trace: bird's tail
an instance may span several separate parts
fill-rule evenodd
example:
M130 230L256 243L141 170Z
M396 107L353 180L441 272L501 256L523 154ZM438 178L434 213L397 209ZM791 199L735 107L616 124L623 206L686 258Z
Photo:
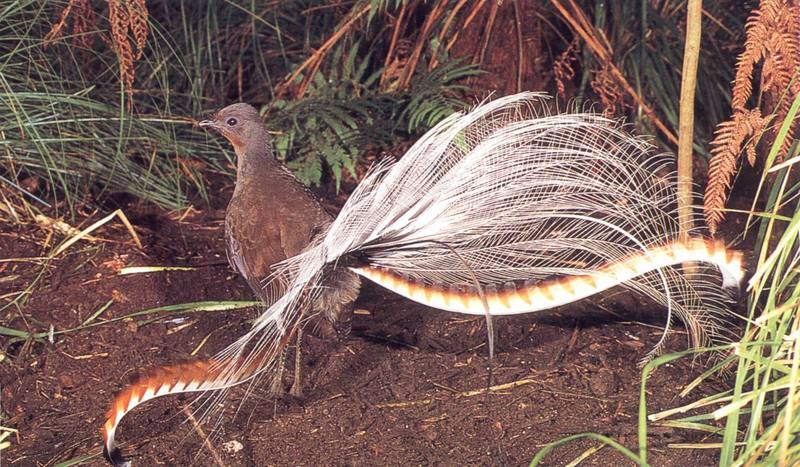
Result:
M275 370L280 355L302 324L304 317L299 310L305 310L319 295L323 267L318 251L312 249L286 261L270 280L289 284L284 295L279 298L257 318L251 330L212 358L188 363L160 367L145 374L119 392L113 399L108 410L106 420L101 429L104 457L115 466L126 467L131 464L122 454L117 445L115 437L119 424L125 415L139 405L157 397L185 393L201 393L224 390L252 380Z
M430 304L454 311L493 314L528 312L563 304L618 284L642 294L666 307L668 327L675 315L685 322L693 345L728 339L729 293L743 276L740 257L719 243L706 242L696 231L689 240L681 241L677 209L677 182L672 155L658 153L654 145L630 134L618 123L590 113L549 113L541 96L524 92L482 104L469 113L451 115L426 134L397 163L379 166L359 184L323 239L328 263L356 252L364 261L355 272L378 281L392 277L397 290L421 299L431 294ZM497 289L521 289L544 294L535 306L505 307L479 297L510 297ZM433 291L473 291L469 311L443 302L447 294ZM684 274L683 266L689 263L706 263L711 269L692 267L692 274ZM588 284L581 293L564 290L564 286L578 286ZM660 351L663 338L649 355ZM559 296L547 301L548 291Z
M261 355L252 355L248 362L236 361L222 361L210 359L161 367L155 369L139 377L115 396L106 415L106 421L100 430L103 440L103 456L116 466L130 465L128 461L123 457L115 442L115 435L117 427L125 415L139 405L157 397L193 392L202 392L226 389L249 380L258 375L276 357L265 349ZM225 373L232 365L241 368L236 379L229 378ZM284 337L282 345L286 345L293 334L290 330Z
M666 245L640 252L586 274L557 277L536 283L507 283L500 287L492 287L482 298L476 289L457 289L441 284L426 284L398 274L391 270L367 266L353 267L354 272L389 290L414 301L438 309L459 313L481 315L488 313L493 316L530 313L565 305L591 296L656 270L688 262L708 263L718 267L722 277L722 286L726 289L737 289L743 278L742 253L727 249L722 242L694 238L687 240L677 240Z
M530 312L567 303L617 285L639 292L666 307L668 328L674 314L685 322L693 345L724 339L730 299L728 291L742 280L741 256L720 244L699 239L680 240L676 207L676 181L671 157L658 154L650 144L625 132L617 123L591 113L549 113L537 94L523 93L482 104L470 112L451 115L423 136L397 163L385 162L376 166L358 186L328 230L303 253L281 264L278 275L287 283L286 292L255 321L252 329L214 359L215 365L175 367L124 391L115 401L105 426L107 452L114 453L114 430L124 414L143 400L168 393L220 389L238 384L274 367L275 358L301 320L298 311L324 287L323 270L347 266L357 273L410 298L438 308L462 313L507 314ZM683 274L683 263L707 263L711 268ZM659 351L663 338L650 354Z

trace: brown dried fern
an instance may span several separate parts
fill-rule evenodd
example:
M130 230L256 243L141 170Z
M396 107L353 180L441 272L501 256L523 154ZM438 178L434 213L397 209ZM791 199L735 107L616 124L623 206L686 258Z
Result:
M132 87L134 79L134 55L132 45L128 39L128 33L131 22L131 18L122 0L108 0L109 12L109 21L111 28L112 45L118 59L120 80L121 80L128 95L128 104L130 109L132 94Z
M148 24L148 11L144 0L107 0L111 38L108 42L117 56L119 67L119 76L128 97L128 110L132 107L133 85L135 74L134 62L141 58L145 48L149 31ZM91 0L71 0L61 12L58 20L44 38L45 47L62 36L67 22L71 20L71 33L74 43L86 49L93 47L94 35L90 33L97 27L97 17L91 5Z
M44 40L45 45L49 45L52 41L57 39L61 37L64 28L71 13L72 9L79 0L70 0L66 7L62 10L60 14L59 21L55 23L49 32L45 35Z
M128 0L127 4L129 23L129 29L134 39L137 51L133 59L139 60L142 56L145 47L148 34L148 11L144 0Z
M82 52L88 56L88 51L94 47L95 40L97 35L93 33L97 30L98 22L98 18L91 5L90 0L72 0L75 4L75 9L73 14L72 25L73 43L81 48Z
M593 90L600 100L603 106L603 115L609 118L613 118L614 116L623 113L630 107L625 101L626 94L612 74L611 68L607 62L605 65L594 71L594 76L590 84Z
M46 47L56 40L62 37L68 22L72 22L69 29L73 44L85 50L89 49L93 46L96 35L93 33L97 26L97 16L91 6L90 0L70 0L66 7L61 11L58 22L53 25L51 29L44 37L44 46Z
M573 63L577 61L580 48L580 36L575 36L567 48L555 61L553 66L554 76L557 88L558 96L564 99L566 98L565 87L565 82L569 82L574 78L575 74Z
M800 7L790 0L763 0L747 21L744 50L738 58L736 76L733 86L731 118L718 126L712 146L708 180L704 201L704 211L709 228L713 235L724 218L724 209L733 176L736 171L740 156L744 151L751 166L756 162L756 147L773 116L777 122L786 119L792 100L783 96L788 92L792 96L800 93ZM760 74L759 91L767 99L759 99L764 109L757 107L748 110L747 103L752 98L754 74L760 63ZM789 148L792 138L787 138L778 157L783 157ZM796 120L790 126L790 134L795 134L798 126Z

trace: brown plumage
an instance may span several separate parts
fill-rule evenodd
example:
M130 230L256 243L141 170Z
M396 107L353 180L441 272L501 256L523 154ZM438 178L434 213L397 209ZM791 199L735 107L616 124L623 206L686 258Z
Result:
M231 142L237 155L237 177L234 192L227 208L225 226L226 249L230 265L244 277L257 297L264 302L269 302L271 293L281 293L281 290L265 290L264 285L275 264L300 253L307 247L313 238L326 230L333 220L309 190L298 181L273 155L268 142L268 133L255 108L247 104L237 103L218 111L213 119L201 122L200 126L218 131ZM360 282L356 275L344 269L339 269L328 276L326 291L311 307L307 314L312 318L313 330L327 336L334 334L341 335L349 333L353 302L358 294ZM294 384L292 393L299 394L299 384ZM324 319L313 320L316 315Z
M313 237L324 230L332 220L309 191L294 178L273 156L269 148L266 131L255 109L247 104L234 104L219 111L213 120L203 121L200 126L216 130L231 142L237 155L237 177L234 192L226 210L225 229L226 249L231 266L243 276L259 299L267 301L268 297L262 282L272 271L273 265L303 251Z

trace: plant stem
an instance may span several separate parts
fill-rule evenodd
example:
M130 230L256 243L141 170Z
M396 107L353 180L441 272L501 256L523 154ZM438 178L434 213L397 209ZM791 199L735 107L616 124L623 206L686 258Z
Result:
M689 0L687 6L687 21L681 87L679 120L678 163L678 189L677 194L679 223L682 238L687 238L693 226L692 203L692 173L693 151L694 109L697 72L701 40L702 0Z

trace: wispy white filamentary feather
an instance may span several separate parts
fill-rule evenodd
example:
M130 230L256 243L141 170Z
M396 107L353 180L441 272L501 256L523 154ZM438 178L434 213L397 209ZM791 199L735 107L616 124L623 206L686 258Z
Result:
M423 136L398 162L379 163L359 185L329 228L303 253L284 262L271 280L287 283L284 294L275 300L247 333L213 359L213 376L189 389L198 391L227 388L273 368L289 334L309 317L302 313L326 285L326 273L337 267L348 267L370 279L369 270L389 271L400 279L397 291L411 283L459 294L479 290L501 298L495 291L531 288L556 278L581 277L613 287L615 277L625 281L621 285L664 305L670 323L673 314L685 322L694 346L723 339L729 298L726 288L738 285L742 274L739 264L712 260L713 252L695 257L712 265L690 275L681 274L681 264L652 261L657 267L632 267L635 274L616 274L611 266L635 257L646 260L649 253L678 240L675 180L672 157L658 154L650 144L625 132L618 123L590 113L548 113L539 95L523 93L486 102L467 113L453 114ZM504 313L523 313L543 308L547 300L520 307L494 307Z

